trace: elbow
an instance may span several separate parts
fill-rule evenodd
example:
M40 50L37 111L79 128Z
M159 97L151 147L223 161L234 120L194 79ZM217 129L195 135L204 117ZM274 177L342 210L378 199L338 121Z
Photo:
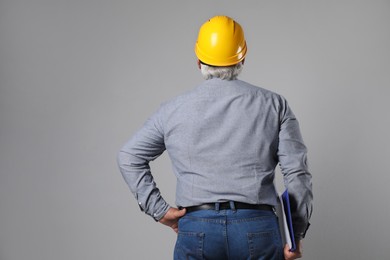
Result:
M117 153L117 157L116 158L117 164L120 170L121 170L127 166L129 165L129 154L124 152L122 150Z
M125 171L137 170L141 170L147 168L149 168L149 161L137 155L132 155L134 154L122 150L118 152L117 157L117 163L122 173Z

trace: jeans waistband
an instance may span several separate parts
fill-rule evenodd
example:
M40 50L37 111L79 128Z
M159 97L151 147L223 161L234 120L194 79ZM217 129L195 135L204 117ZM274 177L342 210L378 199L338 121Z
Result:
M273 207L271 205L263 204L251 204L239 202L229 201L231 202L212 203L208 203L200 205L187 207L186 208L187 213L200 210L224 210L229 209L233 210L242 209L256 209L260 210L273 211Z

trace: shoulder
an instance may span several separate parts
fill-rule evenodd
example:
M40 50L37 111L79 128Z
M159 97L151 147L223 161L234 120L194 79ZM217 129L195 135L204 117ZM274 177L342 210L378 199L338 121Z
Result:
M161 103L161 107L167 109L176 107L180 106L185 103L192 99L196 96L196 88L193 89L189 90L188 90L171 98L166 100Z
M271 99L277 102L284 103L286 102L286 99L280 94L270 90L261 86L257 86L247 82L241 80L237 80L237 84L241 87L246 91L257 96L260 96L265 98L266 99Z
M196 87L189 90L187 90L168 99L161 102L158 111L157 109L157 114L162 118L169 118L171 114L178 113L176 112L182 113L186 106L194 100L196 100L197 95L197 85Z

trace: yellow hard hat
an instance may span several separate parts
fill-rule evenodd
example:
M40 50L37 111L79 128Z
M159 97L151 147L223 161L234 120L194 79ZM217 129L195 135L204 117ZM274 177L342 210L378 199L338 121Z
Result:
M237 64L244 59L247 51L247 48L243 30L241 26L231 18L226 16L215 16L203 24L200 29L195 47L195 51L196 55L200 61L206 64L214 66L228 66Z

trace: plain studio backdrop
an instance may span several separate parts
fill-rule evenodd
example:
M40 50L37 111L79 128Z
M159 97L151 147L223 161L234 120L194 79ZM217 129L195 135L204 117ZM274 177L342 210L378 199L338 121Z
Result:
M389 193L390 129L389 102L390 90L390 1L365 0L335 1L140 1L118 0L0 0L0 260L171 259L176 236L174 232L140 212L116 165L116 155L122 145L163 102L193 88L202 81L193 49L199 27L210 17L221 14L229 15L238 21L245 30L248 46L248 53L241 79L281 94L286 97L300 122L303 136L309 150L309 160L314 186L314 211L311 227L304 242L304 259L320 260L339 259L389 259L390 219ZM175 181L168 156L164 154L151 164L154 175L165 199L174 206ZM280 171L276 182L280 190Z

